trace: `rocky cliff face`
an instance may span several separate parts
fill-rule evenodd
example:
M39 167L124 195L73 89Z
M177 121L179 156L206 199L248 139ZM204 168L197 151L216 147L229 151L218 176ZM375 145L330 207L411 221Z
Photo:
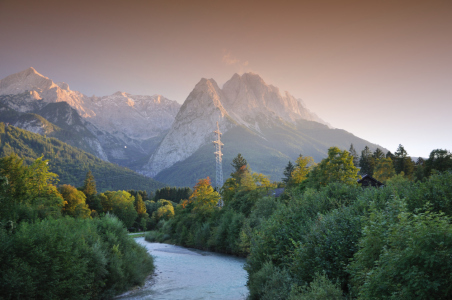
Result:
M58 126L75 134L84 135L84 138L75 138L84 140L82 148L104 160L114 161L119 164L128 165L129 161L138 161L145 156L149 157L152 151L165 133L170 129L180 106L176 101L169 100L160 95L149 96L135 95L119 92L109 96L99 97L88 97L79 92L70 90L69 85L63 82L57 83L39 73L33 67L0 80L0 95L6 105L5 109L23 113L35 113L43 115L39 110L48 104L66 102L77 111L75 116L72 111L62 111L64 107L47 113L44 117L52 123L58 121ZM21 122L16 124L20 127L38 133L44 134L50 129L45 129L40 120L33 118L28 118L24 121L22 115ZM65 141L72 145L80 147L80 143L76 145L67 137Z
M9 76L0 81L0 95L19 94L26 92L35 100L42 100L49 103L60 102L66 102L72 107L77 110L80 115L100 129L114 135L120 139L132 139L145 140L163 133L170 128L181 105L175 101L169 100L160 95L148 96L131 95L126 93L118 92L112 95L103 97L88 97L79 92L70 90L69 85L63 82L55 83L50 79L37 72L34 68L31 67L23 71Z
M220 89L213 79L202 79L190 94L181 108L170 130L147 164L144 166L143 173L154 176L163 170L188 157L194 153L202 146L212 141L214 137L212 132L216 127L216 121L220 123L220 130L224 133L236 126L243 126L259 134L263 139L267 138L260 128L271 127L276 124L285 123L295 124L296 120L305 120L326 123L308 110L301 101L296 99L287 92L281 94L278 88L267 84L258 74L246 73L241 76L236 74Z
M150 160L144 168L144 173L150 176L154 176L163 170L171 166L177 162L187 158L203 145L207 143L211 143L213 138L212 134L213 128L216 128L216 122L219 122L220 130L224 132L234 126L234 121L229 117L228 113L221 103L224 98L224 94L213 79L205 79L203 78L195 87L186 100L178 113L170 130L152 156Z
M181 105L175 101L170 100L160 95L147 96L141 95L133 95L121 92L117 92L109 96L99 97L91 97L84 104L96 113L87 119L99 128L110 133L116 132L120 134L122 138L128 137L133 139L144 140L157 136L170 128Z
M253 73L246 73L241 76L235 73L232 78L223 85L223 91L225 96L224 105L234 119L246 126L258 129L258 126L266 126L265 121L270 122L277 120L292 123L300 119L325 123L325 122L309 111L301 101L296 99L287 92L281 93L279 89L275 86L266 84L262 78L258 75Z

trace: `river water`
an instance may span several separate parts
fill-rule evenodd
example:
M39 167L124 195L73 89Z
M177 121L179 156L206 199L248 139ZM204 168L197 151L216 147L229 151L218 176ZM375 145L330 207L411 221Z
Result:
M246 299L248 292L246 285L246 272L243 268L246 259L231 256L185 248L172 245L146 242L143 237L135 239L139 244L143 245L154 258L154 263L156 267L155 277L142 288L125 294L116 299L149 299L164 300L184 299L188 300L195 299L208 299L233 300Z

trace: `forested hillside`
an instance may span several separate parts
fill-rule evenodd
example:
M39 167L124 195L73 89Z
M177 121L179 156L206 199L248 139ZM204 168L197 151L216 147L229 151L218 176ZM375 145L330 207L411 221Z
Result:
M69 184L77 187L82 186L86 175L90 169L96 179L97 187L100 192L108 190L144 190L151 192L166 185L134 172L129 169L105 162L93 155L66 144L54 138L49 138L23 130L13 126L7 126L3 123L0 123L0 157L9 155L14 152L19 156L24 159L25 163L29 164L37 158L41 156L45 159L49 159L50 171L56 173L59 177L59 184Z

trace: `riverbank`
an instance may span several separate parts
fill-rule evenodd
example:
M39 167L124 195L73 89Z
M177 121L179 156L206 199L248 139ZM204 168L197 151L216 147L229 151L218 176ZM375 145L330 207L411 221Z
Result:
M136 242L145 247L154 259L156 269L153 275L148 278L144 286L139 288L135 288L128 292L115 298L118 299L158 299L162 300L177 299L220 299L229 300L246 299L248 292L246 285L246 273L243 268L245 259L227 255L193 249L189 249L182 247L169 244L154 243L150 243L141 238L136 238Z

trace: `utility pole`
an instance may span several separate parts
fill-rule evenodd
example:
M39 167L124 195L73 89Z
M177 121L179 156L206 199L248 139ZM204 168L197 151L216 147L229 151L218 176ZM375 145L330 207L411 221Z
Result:
M222 153L222 149L224 144L221 141L221 133L220 131L218 122L216 123L217 127L217 129L218 130L214 131L217 139L212 143L215 145L215 151L214 153L216 157L216 186L218 190L222 187L223 183L222 159L223 154ZM224 203L222 198L221 197L217 204L219 207L223 207Z

